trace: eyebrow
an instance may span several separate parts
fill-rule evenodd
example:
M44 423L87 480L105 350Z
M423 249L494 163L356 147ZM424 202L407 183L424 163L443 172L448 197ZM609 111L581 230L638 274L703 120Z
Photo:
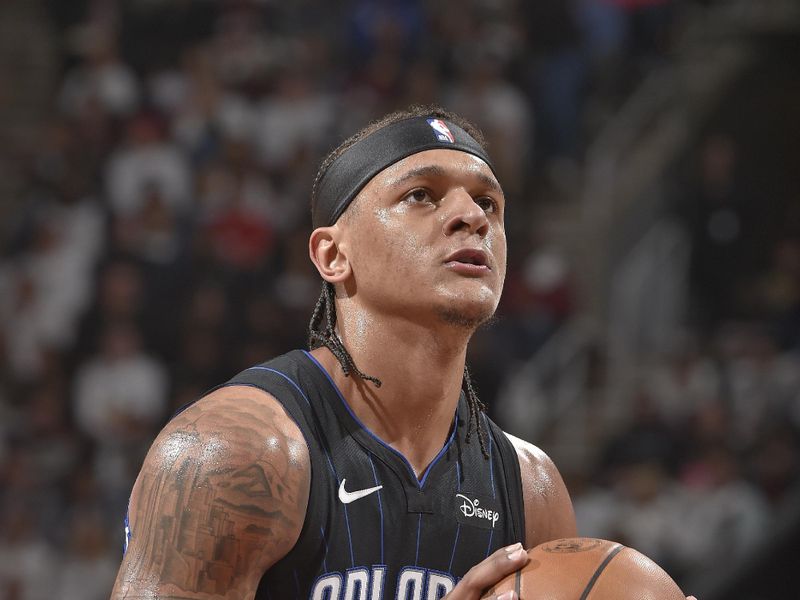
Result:
M417 177L443 177L448 175L449 170L437 165L424 165L410 170L401 176L394 180L388 183L392 186L397 186ZM503 191L496 179L482 172L477 172L472 174L482 183L494 191L502 194Z

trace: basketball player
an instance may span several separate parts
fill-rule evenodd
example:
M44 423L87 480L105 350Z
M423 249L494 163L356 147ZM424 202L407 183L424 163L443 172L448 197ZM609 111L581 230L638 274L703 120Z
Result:
M310 322L310 352L294 351L241 373L174 417L154 442L133 488L126 525L126 550L112 599L177 599L280 600L291 598L322 600L477 600L488 587L526 563L525 547L576 533L571 500L554 464L537 447L505 434L485 416L465 366L466 346L475 329L493 315L500 298L506 268L505 199L480 135L473 126L441 109L414 109L390 115L346 141L323 161L312 191L313 232L309 241L310 256L323 280L323 290Z

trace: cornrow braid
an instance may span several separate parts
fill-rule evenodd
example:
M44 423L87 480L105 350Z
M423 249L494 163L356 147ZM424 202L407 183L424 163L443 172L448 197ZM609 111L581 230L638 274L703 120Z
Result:
M328 348L339 362L345 376L355 373L360 378L374 383L376 387L381 387L382 383L380 379L363 373L355 364L353 359L335 331L336 315L333 284L324 280L320 295L316 303L309 325L308 344L311 350L323 346ZM488 459L489 455L487 447L487 435L480 416L485 409L485 404L477 397L468 368L465 364L462 388L466 395L469 413L465 442L470 443L472 430L476 430L483 456Z
M363 373L355 364L351 356L335 331L336 315L334 296L334 285L324 280L320 296L315 306L309 325L309 332L308 343L310 348L314 349L323 346L327 347L337 359L346 377L352 372L362 379L372 382L377 388L381 387L382 383L378 378ZM321 328L324 313L325 327Z
M473 385L468 367L465 364L462 387L467 395L467 401L469 409L469 418L465 440L468 444L470 441L473 427L477 433L482 453L485 458L489 459L487 435L479 414L485 411L485 405L478 397Z

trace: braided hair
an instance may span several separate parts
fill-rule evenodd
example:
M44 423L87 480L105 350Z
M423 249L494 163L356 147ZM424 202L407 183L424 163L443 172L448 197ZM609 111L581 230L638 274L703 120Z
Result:
M348 376L352 373L364 380L369 381L379 388L382 384L380 379L362 372L357 366L335 330L336 326L335 289L332 283L324 281L321 292L310 319L308 333L308 344L311 350L324 346L328 348L341 365L344 375ZM332 163L351 146L375 131L395 122L417 116L431 116L448 120L458 125L468 132L480 145L485 146L485 141L480 131L472 124L459 116L436 106L413 106L406 110L398 111L372 123L346 140L324 158L315 178L312 190L312 203L316 197L316 192L320 181ZM487 434L480 415L485 411L485 404L478 398L467 366L465 365L462 387L467 399L469 414L465 441L469 444L473 428L477 435L484 458L489 458Z
M312 349L323 346L327 347L339 362L345 376L349 376L351 372L356 374L359 378L372 382L377 388L381 387L382 383L378 378L363 373L355 364L352 357L335 331L336 317L336 312L334 300L334 287L332 283L323 280L322 291L314 309L309 325L308 345ZM326 325L322 328L323 315Z

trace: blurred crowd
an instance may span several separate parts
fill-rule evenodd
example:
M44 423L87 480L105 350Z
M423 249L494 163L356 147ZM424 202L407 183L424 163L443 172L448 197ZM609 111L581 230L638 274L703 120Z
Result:
M696 581L699 576L717 575L745 561L746 557L768 541L773 544L788 532L779 524L797 509L800 469L800 353L780 349L763 323L729 323L709 339L688 336L667 355L650 360L640 371L632 400L621 412L617 397L601 385L587 389L586 403L569 410L559 425L546 434L574 498L579 531L584 535L622 541L652 557L680 582ZM602 373L602 363L594 366Z
M579 401L566 409L557 422L540 427L542 445L554 456L573 496L580 534L622 541L649 555L680 581L697 582L699 577L730 575L757 562L753 555L769 556L770 548L781 547L783 536L799 535L787 526L797 520L800 497L800 209L791 190L781 202L764 196L764 188L775 186L797 191L797 179L776 174L772 164L785 158L778 141L772 149L753 147L747 153L754 163L743 165L743 148L731 133L713 129L702 135L686 159L671 174L668 215L683 227L692 246L686 275L689 285L684 329L676 332L670 345L658 354L643 357L627 371L633 382L630 392L610 378L609 357L603 344L590 345L586 382ZM773 173L764 179L764 162ZM793 146L795 160L800 148Z
M49 13L61 65L49 117L31 146L17 150L28 181L10 221L2 224L0 280L0 599L106 599L121 555L125 507L133 480L149 443L173 411L248 366L305 343L305 328L321 284L307 257L309 191L321 157L347 135L386 112L415 103L440 103L474 121L483 129L511 204L509 274L498 324L478 334L471 352L481 396L491 404L510 364L529 357L576 309L568 259L544 240L532 219L538 204L570 188L589 138L649 67L669 59L671 36L686 4L672 0L429 0L354 0L346 3L256 0L92 0L68 3L51 0ZM800 405L797 364L800 255L797 237L780 242L756 306L776 311L769 319L794 318L787 340L756 326L717 334L718 351L690 344L669 361L654 365L635 417L595 442L608 446L592 476L570 473L583 532L625 539L659 560L675 528L666 520L683 512L660 509L676 488L714 499L690 527L680 527L696 546L684 562L704 557L702 526L721 527L737 541L753 538L797 476Z

